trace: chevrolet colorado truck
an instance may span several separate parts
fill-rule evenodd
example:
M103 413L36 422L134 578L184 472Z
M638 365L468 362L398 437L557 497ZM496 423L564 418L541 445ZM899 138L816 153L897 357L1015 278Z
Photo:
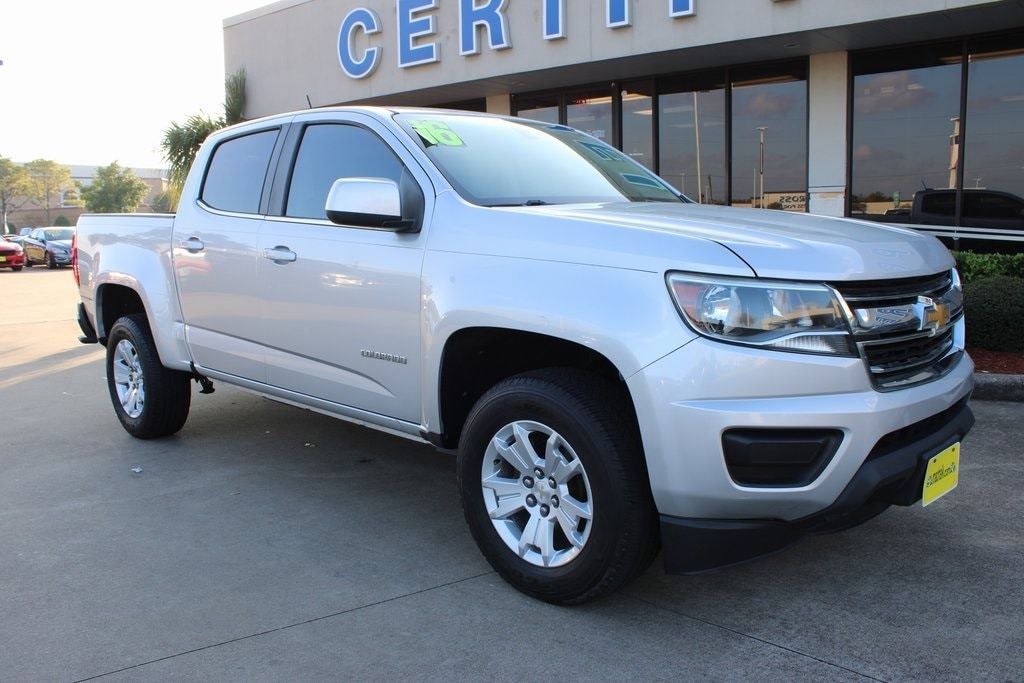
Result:
M695 204L621 152L570 127L505 117L422 109L330 108L255 120L214 133L199 150L175 215L82 216L74 252L82 341L105 345L107 382L116 417L131 435L146 439L174 434L186 423L193 380L209 391L214 380L455 452L465 520L482 552L501 576L525 593L553 603L580 603L616 590L646 568L661 548L668 572L696 574L778 551L805 534L840 530L867 520L891 505L928 504L957 485L960 442L971 427L972 362L965 353L961 285L950 254L935 238L904 228L810 215Z

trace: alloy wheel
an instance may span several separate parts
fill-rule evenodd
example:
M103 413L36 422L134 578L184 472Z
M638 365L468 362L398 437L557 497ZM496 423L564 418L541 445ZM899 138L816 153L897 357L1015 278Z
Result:
M141 359L134 345L128 339L122 339L116 346L113 362L113 371L115 388L123 410L129 418L137 418L142 414L145 403L145 386Z
M500 429L489 442L482 466L481 487L487 511L495 530L507 546L521 558L538 567L557 567L566 565L578 556L590 537L593 521L593 501L589 479L582 463L567 440L547 425L533 421L516 421Z

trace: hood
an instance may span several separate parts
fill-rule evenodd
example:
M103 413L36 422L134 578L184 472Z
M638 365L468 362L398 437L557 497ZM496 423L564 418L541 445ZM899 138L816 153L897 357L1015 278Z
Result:
M933 274L954 267L954 261L945 246L933 237L910 229L861 221L771 210L760 210L691 204L642 203L613 203L609 204L565 205L514 208L509 210L613 225L626 229L707 240L725 247L745 262L759 277L820 281L836 281L909 277Z
M70 250L72 245L72 240L51 240L47 242L47 246L53 246L60 247L66 250Z

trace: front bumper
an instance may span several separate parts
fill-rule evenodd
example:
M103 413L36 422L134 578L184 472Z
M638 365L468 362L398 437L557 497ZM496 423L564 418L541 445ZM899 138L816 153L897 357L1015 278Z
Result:
M880 392L872 388L864 360L777 352L727 345L699 338L629 378L628 383L637 412L654 500L662 517L663 541L668 568L691 572L732 563L777 550L807 531L824 531L853 525L874 515L891 503L910 504L905 495L898 501L892 486L897 479L910 491L919 486L914 473L921 458L938 453L949 439L963 438L974 421L965 405L973 386L973 364L965 353L943 378L898 391ZM841 444L813 480L802 486L755 486L738 484L730 474L723 451L722 435L730 429L834 430L842 433ZM926 434L910 441L901 455L875 459L882 438L939 415L946 415L948 425L934 425L933 438ZM714 547L718 538L733 548L706 561L698 559L672 566L675 557L699 554L698 547ZM962 320L956 335L963 340Z
M71 253L58 250L53 250L48 253L52 254L54 262L60 265L70 265L72 261Z
M804 518L789 522L774 520L733 520L687 519L661 515L661 531L665 569L670 573L697 573L726 567L782 550L806 533L826 533L843 530L869 520L891 505L909 506L920 500L928 458L963 439L975 422L966 397L946 411L887 435L881 439L835 502L824 510Z
M4 253L1 255L4 260L0 261L0 268L14 267L23 266L25 261L23 253Z

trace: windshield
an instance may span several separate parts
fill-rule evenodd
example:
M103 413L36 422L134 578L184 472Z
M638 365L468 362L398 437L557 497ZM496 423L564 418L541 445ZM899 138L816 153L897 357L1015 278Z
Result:
M487 206L513 206L597 202L687 202L671 186L619 151L597 139L566 126L525 120L512 120L468 115L423 113L396 115L395 119L422 148L459 194L472 203Z
M48 229L43 232L46 240L50 241L71 240L73 236L73 230L69 229Z

